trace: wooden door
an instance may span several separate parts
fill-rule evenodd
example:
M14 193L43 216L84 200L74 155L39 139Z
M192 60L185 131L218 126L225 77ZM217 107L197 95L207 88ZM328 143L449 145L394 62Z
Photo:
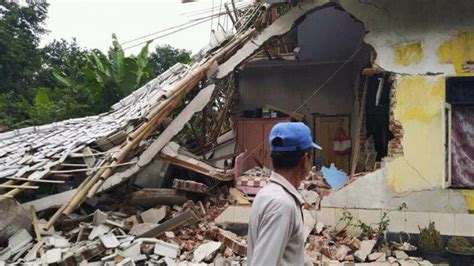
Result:
M238 135L237 137L240 151L247 151L247 158L242 165L243 171L257 166L261 167L264 166L272 170L272 168L270 148L268 139L271 129L275 124L280 122L289 121L289 118L256 119L251 118L247 119L237 119Z
M345 131L348 136L350 136L350 121L348 116L319 116L315 118L315 126L314 130L316 143L317 143L324 149L316 151L316 158L320 157L323 161L323 166L329 167L331 163L334 163L337 168L349 173L349 167L350 155L339 155L334 152L333 145L334 138L338 132L341 127Z
M247 151L246 158L248 158L244 161L242 166L244 170L252 168L263 165L262 154L263 156L263 147L261 144L263 136L263 127L261 123L257 123L253 121L246 121L240 120L238 126L238 141L241 152Z
M262 126L264 126L264 134L263 153L263 158L264 166L270 169L274 169L273 168L271 157L271 153L269 140L269 136L272 128L275 124L279 122L280 121L275 121L271 123L266 123Z

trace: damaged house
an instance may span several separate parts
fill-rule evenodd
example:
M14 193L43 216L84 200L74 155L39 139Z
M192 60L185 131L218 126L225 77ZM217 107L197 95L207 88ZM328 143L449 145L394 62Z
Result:
M9 208L18 208L12 198L21 199L21 206L48 219L42 222L45 230L66 225L75 214L85 212L82 206L94 207L100 197L113 189L126 187L128 202L142 206L171 205L179 214L136 235L140 237L157 237L178 227L191 221L199 220L187 210L198 208L202 218L209 214L218 223L247 223L250 206L229 206L221 215L211 215L209 204L190 205L184 191L203 194L223 186L232 186L208 202L216 203L231 195L235 202L246 205L266 182L271 163L267 137L272 126L281 121L302 121L310 127L316 140L324 149L314 153L314 175L324 180L318 196L310 193L304 198L315 206L309 216L326 225L336 226L348 211L357 219L369 225L389 217L388 232L419 233L419 227L427 227L432 220L442 235L474 237L474 84L474 3L470 1L392 1L307 0L303 1L258 1L240 14L227 7L228 14L235 26L235 32L215 32L211 43L198 54L191 65L177 64L113 106L108 113L0 133L0 209L5 216ZM217 232L211 239L229 244L230 253L245 256L241 242ZM6 217L0 224L3 238L11 237L17 229L8 228L18 217ZM180 243L179 250L186 250L201 262L211 255ZM96 220L101 214L97 210L94 214L94 231L99 226ZM309 234L320 227L319 223L310 225ZM108 217L122 217L116 211ZM159 251L162 243L152 242Z
M312 128L315 139L324 149L315 154L315 165L330 167L331 163L351 176L346 185L322 199L318 219L328 224L337 224L346 208L366 223L377 222L386 211L390 220L389 231L415 233L433 221L443 235L474 236L474 217L470 212L474 211L474 153L472 132L474 128L474 81L472 67L474 40L474 22L468 14L474 7L470 1L436 1L429 3L421 1L338 1L335 5L319 5L284 36L273 41L249 62L238 68L239 110L248 113L248 117L254 116L253 110L267 107L305 115L303 121ZM240 144L244 149L255 145L253 135L261 136L259 142L269 133L270 124L278 122L281 118L269 119L244 118L236 123L244 128ZM257 151L252 156L262 165L270 168L268 149ZM350 152L338 149L337 144L350 138Z

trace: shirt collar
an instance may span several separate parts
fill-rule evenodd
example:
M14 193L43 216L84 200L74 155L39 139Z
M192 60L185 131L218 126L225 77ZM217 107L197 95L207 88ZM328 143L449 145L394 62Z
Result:
M284 188L287 192L291 194L298 200L300 205L304 204L305 202L303 198L299 192L297 190L286 178L279 174L273 171L272 172L270 177L270 181L274 182L278 184Z

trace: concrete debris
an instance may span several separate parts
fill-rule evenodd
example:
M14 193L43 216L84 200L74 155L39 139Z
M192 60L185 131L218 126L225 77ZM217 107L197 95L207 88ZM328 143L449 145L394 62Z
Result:
M336 250L335 258L339 261L344 261L347 255L351 249L345 245L340 245Z
M32 241L33 239L29 233L24 229L20 229L22 230L17 231L14 235L9 238L8 242L8 246L10 249L10 253L14 254L24 247L26 245Z
M99 225L93 227L93 228L88 238L89 240L93 240L101 235L108 233L111 229L111 227L107 225L103 224L99 224Z
M399 260L404 260L409 258L409 257L404 251L398 250L394 250L393 253L395 257Z
M107 213L105 213L99 210L96 210L94 214L93 220L93 224L95 225L98 225L106 222L108 217Z
M156 225L155 223L142 223L134 225L133 226L128 233L131 235L135 235L133 236L141 235L149 231L153 228L157 226Z
M50 264L57 263L61 261L61 249L59 248L55 248L53 249L47 250L44 257L44 261L48 264Z
M385 262L386 260L386 254L381 252L375 252L369 255L368 256L368 260L371 261Z
M45 230L47 222L43 220L38 220L39 238L35 239L24 229L19 230L9 238L10 245L0 248L0 260L10 264L39 265L43 264L80 265L246 265L247 244L245 236L251 208L251 198L238 189L224 184L211 189L197 181L183 180L162 182L168 186L174 183L174 189L160 188L138 190L125 184L109 192L105 192L94 198L88 206L62 218L55 227ZM321 182L322 177L314 173L303 181L301 190L306 202L303 207L305 247L307 253L314 265L350 265L368 263L375 265L386 265L398 263L404 265L429 265L420 258L407 256L403 249L411 250L415 247L408 243L399 244L392 242L376 245L381 235L369 230L356 235L352 233L351 226L345 226L343 218L338 226L329 226L316 219L322 189L329 189ZM49 215L47 211L40 211L37 216L45 219ZM252 174L262 177L266 173L253 169ZM253 185L248 181L242 187Z
M173 188L180 190L192 192L197 193L202 193L204 194L208 192L209 188L207 185L197 182L190 180L188 180L174 179L173 184Z
M124 259L117 264L115 265L120 266L134 266L136 265L133 259L131 258L126 258Z
M167 210L166 206L163 206L158 209L154 208L149 209L146 211L141 213L141 217L143 222L146 223L158 223L165 218L166 214L167 214Z
M110 233L107 234L98 236L103 246L108 249L115 248L120 245L120 243L114 235Z
M316 226L315 231L316 229L316 234L320 234L324 228L325 224L320 221L319 220L316 224Z
M156 254L162 256L172 258L177 258L177 257L179 253L179 246L175 244L173 244L158 240L155 244L154 250L154 254Z
M31 226L32 218L30 213L26 210L14 199L8 198L2 200L0 206L0 245L2 246L7 244L9 238L20 230L24 229L28 230Z
M193 262L198 262L198 263L204 260L208 261L211 260L213 255L215 255L218 250L222 247L222 243L213 241L203 244L201 244L193 253Z
M213 263L215 258L223 258L225 265L242 265L245 261L247 246L244 238L230 231L217 227L213 221L226 209L233 198L228 192L228 188L224 187L203 193L198 200L194 201L185 196L186 201L179 204L175 200L172 207L155 205L150 208L143 208L141 204L130 204L130 199L134 197L136 192L130 192L131 197L121 197L125 200L118 205L105 194L98 198L92 210L87 214L87 208L63 218L56 227L56 231L50 229L38 242L24 229L20 230L9 238L9 245L3 248L0 245L0 261L13 264L18 263L30 265L52 264L69 265L184 265L188 262L193 262L195 266L204 263ZM40 226L45 227L45 221L40 220Z
M361 242L359 250L354 253L355 259L361 262L364 262L369 254L371 253L376 243L376 240L365 240Z

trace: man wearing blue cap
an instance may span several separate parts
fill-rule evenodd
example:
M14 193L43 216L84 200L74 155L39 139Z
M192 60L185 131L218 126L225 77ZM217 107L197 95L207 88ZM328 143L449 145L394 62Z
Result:
M272 163L274 169L267 185L259 191L253 203L250 217L247 241L248 245L247 252L247 261L249 266L296 265L311 264L306 259L304 247L304 226L301 205L305 202L297 190L301 182L308 174L312 165L311 155L314 148L321 149L319 145L313 142L310 129L304 123L286 122L277 124L272 128L269 138L271 150Z

